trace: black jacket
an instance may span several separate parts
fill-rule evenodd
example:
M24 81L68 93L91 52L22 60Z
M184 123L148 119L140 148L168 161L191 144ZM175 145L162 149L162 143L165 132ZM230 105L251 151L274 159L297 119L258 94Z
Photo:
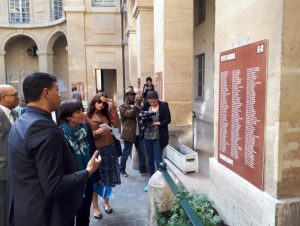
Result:
M161 124L159 127L159 134L160 148L163 148L167 146L168 145L169 137L168 124L171 123L171 116L168 104L167 102L159 101L159 120ZM148 111L150 106L150 104L148 105L143 107L144 112L145 111Z
M34 226L62 226L74 218L82 203L83 191L84 186L88 179L88 172L84 170L76 172L77 169L74 157L69 147L60 130L52 120L49 113L38 108L28 106L26 111L16 122L11 129L8 144L8 225L21 226L27 225Z
M168 124L171 123L171 116L168 104L169 103L165 102L159 101L159 120L161 125L159 127L159 136L160 148L163 148L167 146L168 145L169 137Z

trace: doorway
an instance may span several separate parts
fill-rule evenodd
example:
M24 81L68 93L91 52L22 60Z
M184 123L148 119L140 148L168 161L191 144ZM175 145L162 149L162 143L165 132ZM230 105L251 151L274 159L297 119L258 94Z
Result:
M105 92L108 97L109 98L113 99L114 103L117 103L117 84L116 73L116 69L97 69L95 70L96 82L96 91L102 90L101 91Z

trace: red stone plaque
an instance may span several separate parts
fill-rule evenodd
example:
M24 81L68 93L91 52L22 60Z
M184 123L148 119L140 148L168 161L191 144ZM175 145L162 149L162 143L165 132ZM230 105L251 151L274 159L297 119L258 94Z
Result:
M220 53L219 101L218 161L259 188L263 190L263 174L264 152L264 132L266 69L268 44L267 39L257 42L226 51Z

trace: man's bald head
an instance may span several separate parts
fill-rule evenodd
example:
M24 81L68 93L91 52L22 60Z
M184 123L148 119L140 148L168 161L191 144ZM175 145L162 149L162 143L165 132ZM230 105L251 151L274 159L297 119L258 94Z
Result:
M15 108L19 103L19 99L17 91L13 86L5 84L0 84L0 105L4 106L10 109Z
M15 88L10 85L4 84L0 84L0 98L3 94L4 96L5 94L8 90L13 88L13 89Z

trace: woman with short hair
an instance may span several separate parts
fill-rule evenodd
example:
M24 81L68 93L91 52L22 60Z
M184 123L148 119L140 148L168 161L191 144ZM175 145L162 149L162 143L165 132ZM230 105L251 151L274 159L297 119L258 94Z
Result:
M71 100L66 100L61 103L60 108L59 117L62 123L61 122L60 128L64 135L72 151L76 161L77 166L80 171L85 169L90 158L93 154L96 149L92 132L89 126L86 122L86 117L83 111L83 107L82 102L75 99ZM96 172L95 175L89 179L84 188L83 195L83 201L80 209L75 217L75 225L78 226L88 226L89 224L90 208L92 200L93 192L93 182L98 180ZM73 221L71 225L74 225Z
M157 168L162 161L162 157L164 148L168 145L169 135L168 129L168 125L171 121L171 117L169 107L167 102L159 101L158 94L156 91L149 91L147 94L147 100L150 105L148 112L154 113L151 115L152 123L147 126L144 132L144 141L147 155L148 163L148 167L150 178L155 172L155 164ZM148 191L148 186L146 186L144 191Z

